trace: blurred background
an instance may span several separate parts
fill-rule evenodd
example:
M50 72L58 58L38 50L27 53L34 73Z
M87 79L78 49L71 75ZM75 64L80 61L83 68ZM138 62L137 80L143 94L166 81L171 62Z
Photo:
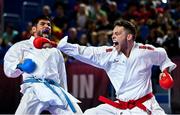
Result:
M4 75L3 68L3 59L7 50L15 43L22 40L29 39L31 32L31 27L32 25L31 20L37 16L42 15L49 16L53 22L53 29L52 40L58 42L63 36L68 35L70 43L76 43L87 46L93 46L112 45L111 37L114 21L118 19L126 19L136 24L138 30L136 42L138 42L151 44L157 47L164 47L172 61L177 64L177 68L172 73L175 83L173 88L167 91L160 88L159 86L158 79L160 71L158 66L154 66L152 69L152 74L153 90L156 97L162 108L169 114L176 114L180 113L180 46L180 0L113 0L115 1L107 0L0 0L0 77L0 114L13 114L18 106L21 96L20 91L21 77L13 79L8 78ZM64 55L68 78L68 84L69 92L83 102L80 105L83 111L89 108L96 106L101 103L97 100L99 95L103 95L112 99L115 99L114 90L105 72L102 70L80 62L71 57Z

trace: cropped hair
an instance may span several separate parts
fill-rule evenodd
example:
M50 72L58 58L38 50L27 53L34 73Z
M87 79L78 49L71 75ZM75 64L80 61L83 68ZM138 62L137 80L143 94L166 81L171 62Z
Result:
M32 25L35 26L37 25L40 20L47 20L51 22L51 19L47 16L42 15L40 16L39 16L32 20Z
M136 30L137 32L136 27L133 23L130 23L132 22L125 20L121 19L116 21L115 20L114 27L117 26L123 26L128 32L129 33L133 35L133 39L135 40L136 36Z

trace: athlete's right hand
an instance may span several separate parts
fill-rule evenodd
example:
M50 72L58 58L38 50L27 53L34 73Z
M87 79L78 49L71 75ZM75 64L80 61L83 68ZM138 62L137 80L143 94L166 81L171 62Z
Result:
M66 36L60 40L57 46L57 48L61 50L63 47L64 46L67 44L68 36Z
M31 73L35 71L37 66L35 62L31 59L28 58L26 59L21 63L20 62L17 66L17 69L19 69L24 72L29 73Z
M38 37L34 39L33 43L35 48L39 49L46 48L50 48L55 47L58 45L54 42L49 40L49 39L42 37Z

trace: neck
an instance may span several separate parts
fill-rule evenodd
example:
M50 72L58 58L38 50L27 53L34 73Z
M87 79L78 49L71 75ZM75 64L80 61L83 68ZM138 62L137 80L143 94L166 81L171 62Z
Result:
M122 51L126 57L129 57L132 49L134 45L134 42L128 42L127 45L127 47L123 50Z

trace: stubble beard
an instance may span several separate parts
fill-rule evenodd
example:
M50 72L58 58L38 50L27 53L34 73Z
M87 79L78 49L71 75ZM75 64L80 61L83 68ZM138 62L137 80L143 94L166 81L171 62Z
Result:
M41 31L40 30L37 34L38 36L50 39L51 37L52 36L48 33L44 33Z

